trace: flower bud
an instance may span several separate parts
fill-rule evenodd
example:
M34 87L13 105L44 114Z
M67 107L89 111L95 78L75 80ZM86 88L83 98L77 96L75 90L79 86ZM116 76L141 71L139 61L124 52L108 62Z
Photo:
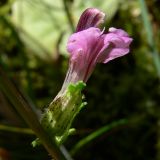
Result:
M104 22L105 14L99 10L95 8L89 8L85 10L82 14L80 18L77 26L76 31L77 32L87 29L91 27L98 27L98 25Z

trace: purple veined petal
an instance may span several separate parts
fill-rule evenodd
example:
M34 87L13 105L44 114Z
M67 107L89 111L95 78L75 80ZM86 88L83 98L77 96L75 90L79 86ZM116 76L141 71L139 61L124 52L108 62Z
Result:
M120 29L112 28L110 29L110 33L104 35L105 37L104 42L104 46L100 52L97 58L97 62L105 63L109 62L109 61L122 56L127 55L125 54L129 53L129 46L132 41L132 37L131 39L126 32Z
M99 10L95 8L89 8L85 10L82 14L80 18L77 26L76 31L77 32L87 29L91 27L98 27L99 24L104 23L105 15L104 13Z
M126 32L122 30L114 28L111 28L109 33L105 34L102 33L100 29L93 27L89 27L91 28L72 34L68 42L67 49L70 54L70 65L73 71L69 73L73 75L71 76L67 76L70 78L67 78L66 83L71 82L73 83L79 80L86 82L95 68L96 63L106 63L116 58L124 55L128 53L129 53L129 46L132 41L132 37L131 39Z
M69 68L64 84L65 88L68 83L74 83L81 80L85 82L87 81L93 71L95 66L97 62L95 60L99 52L102 48L104 43L104 38L102 38L102 34L101 30L97 28L91 27L91 28L72 34L68 41L67 48L68 52L70 53L70 57Z
M70 53L71 59L78 60L79 54L81 54L77 51L81 50L83 51L81 57L82 55L84 59L82 60L87 60L89 57L93 55L93 52L91 55L90 51L91 52L95 51L95 48L97 44L97 40L98 42L100 35L101 37L101 30L97 28L92 27L86 30L83 30L83 31L72 34L68 41L67 47L67 51Z
M119 36L124 37L128 37L128 33L121 29L113 28L115 27L110 27L109 29L109 33L113 33Z
M104 41L104 44L108 44L106 43L111 42L117 47L120 48L124 48L129 47L129 46L131 42L131 38L127 37L122 37L115 35L117 34L108 33L108 35L107 33Z
M103 63L107 63L112 60L119 57L123 56L129 53L129 49L127 48L122 48L124 49L120 48L115 48L115 49L109 52L107 56L103 62Z

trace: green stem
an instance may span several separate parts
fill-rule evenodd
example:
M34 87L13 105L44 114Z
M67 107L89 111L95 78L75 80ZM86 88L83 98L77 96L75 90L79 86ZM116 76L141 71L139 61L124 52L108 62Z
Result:
M1 124L0 125L0 131L4 131L18 133L27 134L34 135L34 133L31 129L27 128L20 128L22 127L18 128L20 127L9 126Z
M153 34L153 31L150 19L149 20L149 15L147 7L145 0L139 0L140 5L142 13L142 18L144 25L147 35L147 39L150 49L152 53L153 60L157 71L157 73L160 79L160 59L157 47L156 46Z
M66 14L70 27L73 32L75 31L75 29L73 21L72 15L69 9L67 0L63 0L64 9L66 13Z
M0 67L0 86L2 90L6 96L10 101L13 105L17 111L23 118L25 121L35 133L37 136L41 141L46 149L53 158L55 160L67 160L67 159L63 153L60 150L55 143L51 140L42 127L35 113L32 109L32 107L26 100L18 90L12 83Z
M84 138L79 141L73 148L70 153L72 154L70 155L75 155L79 150L93 140L105 133L116 127L120 125L123 125L127 123L127 120L123 119L121 119L121 120L110 123L112 124L107 124L107 125L97 130Z

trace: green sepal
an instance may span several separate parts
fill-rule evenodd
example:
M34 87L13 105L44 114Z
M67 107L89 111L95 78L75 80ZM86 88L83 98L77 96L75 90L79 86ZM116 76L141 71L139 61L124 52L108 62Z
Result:
M81 81L80 81L75 84L69 84L69 85L64 93L60 94L54 99L46 110L42 117L41 122L42 125L45 130L52 140L57 141L55 142L59 145L63 143L67 138L70 134L72 134L75 129L73 129L72 130L71 125L74 119L79 112L87 103L85 102L83 102L84 97L81 92L85 88L86 84ZM35 145L36 141L35 140L33 144Z

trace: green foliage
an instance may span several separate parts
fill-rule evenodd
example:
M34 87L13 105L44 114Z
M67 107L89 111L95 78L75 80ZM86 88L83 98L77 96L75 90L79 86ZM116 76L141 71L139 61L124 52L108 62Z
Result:
M94 73L88 82L84 91L88 104L85 110L82 110L71 126L68 120L69 127L62 130L57 127L59 134L56 136L61 138L63 132L68 133L64 137L69 134L69 128L73 127L77 129L64 143L67 148L72 150L74 146L103 126L111 124L125 118L128 122L124 125L119 125L107 131L88 142L73 156L77 160L86 160L95 159L102 160L107 159L112 160L137 160L141 159L150 160L159 160L160 154L160 130L159 126L160 118L160 103L159 99L160 95L160 82L155 65L153 54L155 50L159 58L160 46L160 15L159 0L152 1L148 0L144 1L147 8L145 11L139 0L132 1L118 0L73 0L68 0L67 6L71 14L69 18L73 20L73 25L75 26L80 15L85 8L94 6L104 11L107 15L106 19L110 20L105 24L106 28L112 26L126 30L134 39L131 49L131 53L127 56L116 60L105 65L98 65ZM9 0L0 4L0 65L14 82L16 86L22 90L26 98L37 105L37 113L41 113L48 105L56 95L60 89L68 66L68 58L66 58L66 45L67 39L72 31L68 19L64 5L62 0L51 1L25 0ZM21 128L28 127L22 120L8 100L0 90L0 123L7 126L7 127L0 127L0 147L4 148L12 160L45 160L49 159L48 154L42 146L33 149L30 144L32 140L36 138L34 135L22 132L16 133L8 129L9 126ZM69 94L75 88L71 86ZM22 7L16 7L22 2ZM49 114L52 107L50 105Z
M47 0L39 0L41 1L33 0L23 0L19 1L17 0L14 4L12 10L13 14L12 15L13 23L15 24L19 31L19 33L22 39L27 46L35 52L33 53L35 53L42 58L45 58L49 56L53 57L57 56L52 53L56 53L56 46L59 39L62 35L63 33L64 40L61 46L60 51L61 51L66 54L66 48L65 46L67 41L66 41L69 35L71 34L72 28L70 30L69 24L67 20L67 16L65 16L65 10L63 10L64 5L62 1L57 0L56 3L51 2L53 1ZM118 6L121 0L108 0L103 2L105 3L99 3L99 0L89 1L91 0L76 0L74 4L70 3L70 10L72 10L71 19L74 19L73 26L77 22L80 15L86 8L91 7L96 7L108 12L107 17L107 19L111 19L114 15L116 12L118 8Z
M76 153L76 152L80 151L80 149L86 145L91 142L98 137L102 135L115 127L126 124L127 122L127 120L123 119L121 119L121 120L113 122L110 124L106 124L108 125L104 126L97 130L93 132L92 133L81 140L74 146L73 147L70 153L72 154L70 155L75 155Z

